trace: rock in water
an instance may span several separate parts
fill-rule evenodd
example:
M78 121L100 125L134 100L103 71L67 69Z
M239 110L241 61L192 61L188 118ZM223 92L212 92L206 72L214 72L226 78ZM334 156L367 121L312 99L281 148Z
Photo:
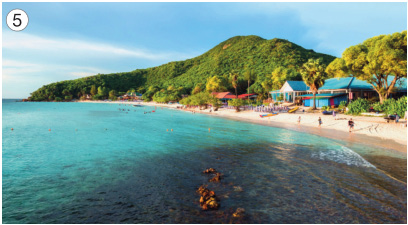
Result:
M214 209L218 209L219 207L218 199L217 198L214 191L212 191L206 188L207 187L203 185L198 188L197 193L199 193L201 195L200 200L200 206L201 206L203 210Z
M214 177L209 180L211 182L219 182L221 179L221 173L216 173Z
M244 216L245 210L244 208L237 208L237 210L233 213L233 217L240 218L242 218Z
M208 169L203 171L203 173L213 173L214 174L218 172L214 169L212 168L211 168Z

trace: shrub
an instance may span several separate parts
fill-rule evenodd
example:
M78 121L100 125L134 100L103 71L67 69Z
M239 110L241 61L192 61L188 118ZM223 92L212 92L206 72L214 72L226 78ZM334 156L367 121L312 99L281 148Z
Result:
M63 100L62 99L61 97L57 97L56 96L55 101L59 102Z
M357 115L364 112L368 112L370 107L370 104L368 100L360 98L358 98L358 99L349 103L348 107L349 111L346 113L350 114Z
M240 111L239 107L243 105L244 105L244 101L241 99L231 99L233 100L229 100L228 103L229 106L234 106L236 110L236 112L239 112Z
M404 117L407 110L407 96L404 96L397 100L393 99L388 99L383 102L383 104L380 104L380 102L377 102L372 105L374 110L382 112L386 114L392 114L397 113L400 117Z
M330 109L330 106L323 106L322 105L321 110L326 111Z

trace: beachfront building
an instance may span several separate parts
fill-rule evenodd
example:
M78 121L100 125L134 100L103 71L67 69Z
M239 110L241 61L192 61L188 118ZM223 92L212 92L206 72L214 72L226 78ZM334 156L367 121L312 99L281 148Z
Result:
M211 94L217 98L221 100L221 102L226 103L228 102L228 100L234 99L237 97L229 92L212 92Z
M316 107L339 105L341 101L346 101L348 102L360 98L364 98L368 99L379 96L372 86L372 85L365 81L359 80L354 77L347 77L343 78L333 78L325 80L325 84L319 89L316 95ZM272 97L275 100L278 96L283 95L284 102L291 102L306 106L313 106L313 95L309 88L304 88L305 85L303 81L287 81L280 90L272 91L270 92ZM396 85L395 92L389 97L397 98L403 95L407 95L407 82L406 78L402 78ZM394 77L389 75L388 82L390 84Z
M252 100L256 99L258 95L254 94L240 94L242 95L238 95L239 100L240 99L245 99L243 100L250 98L248 99Z
M302 81L286 81L283 85L281 89L272 91L270 93L272 98L274 102L279 102L279 101L296 103L299 104L299 98L295 97L300 96L308 93L309 87ZM278 99L280 98L281 100Z
M120 100L142 100L142 94L135 92L129 92L131 93L127 93L124 95L117 98Z

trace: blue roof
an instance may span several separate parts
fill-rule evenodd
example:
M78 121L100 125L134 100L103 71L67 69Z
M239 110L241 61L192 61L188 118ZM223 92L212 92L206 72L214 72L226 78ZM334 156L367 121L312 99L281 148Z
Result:
M287 81L287 82L291 88L295 91L305 91L309 90L309 87L303 82L305 81Z
M321 90L340 89L348 89L348 88L350 84L354 78L352 77L348 77L344 78L333 78L325 80L325 81L324 85L320 88L318 89Z
M334 94L328 93L324 93L320 94L316 94L316 97L333 97L343 95L345 95L345 93L332 93ZM296 97L313 97L313 94L307 94L298 96Z
M318 90L329 90L342 89L363 90L373 90L373 86L365 81L359 80L354 77L345 77L343 78L333 78L325 80L325 84ZM287 81L291 88L295 91L308 91L310 88L302 81ZM400 91L407 91L407 78L401 78L394 86ZM391 74L388 78L388 84L390 84L394 78ZM280 90L270 91L270 93L280 92Z

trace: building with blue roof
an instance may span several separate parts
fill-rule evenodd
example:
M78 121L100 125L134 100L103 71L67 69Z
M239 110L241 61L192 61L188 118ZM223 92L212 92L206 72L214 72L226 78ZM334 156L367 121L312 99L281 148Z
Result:
M351 101L358 98L372 98L378 96L377 92L374 90L373 86L365 81L359 80L354 77L346 77L342 78L333 78L325 80L325 84L318 90L318 94L316 96L316 107L339 105L341 101ZM284 100L282 101L296 103L297 105L312 106L313 104L313 94L303 81L286 81L280 90L271 91L270 94L275 102L278 96L283 95ZM390 97L396 98L407 94L407 78L401 78L395 86L396 90ZM389 76L387 81L390 85L394 77L394 76Z

